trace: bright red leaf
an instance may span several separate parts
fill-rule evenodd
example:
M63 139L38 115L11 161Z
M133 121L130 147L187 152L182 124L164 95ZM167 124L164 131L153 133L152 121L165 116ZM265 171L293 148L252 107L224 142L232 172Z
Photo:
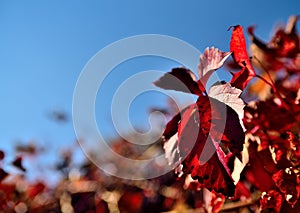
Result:
M226 156L219 143L224 144L221 146L238 155L242 151L244 140L244 133L239 121L237 113L231 108L225 104L213 98L206 96L199 96L197 103L186 108L181 112L181 116L177 115L168 123L164 135L165 143L164 145L166 156L171 164L176 165L178 174L182 172L187 174L191 174L192 178L198 180L201 186L222 193L226 195L233 196L234 190L234 185L225 157ZM175 136L176 132L178 132L178 137ZM183 167L181 168L180 162Z
M235 26L233 26L233 30L230 43L230 50L232 53L233 58L236 63L242 68L239 72L235 73L231 73L233 74L233 79L232 77L231 83L233 86L242 90L246 87L247 83L256 75L255 71L250 61L247 50L245 37L243 32L243 28L239 25Z

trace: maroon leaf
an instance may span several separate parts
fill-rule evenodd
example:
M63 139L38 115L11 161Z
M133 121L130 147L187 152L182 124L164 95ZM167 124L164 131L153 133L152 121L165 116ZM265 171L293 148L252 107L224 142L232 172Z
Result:
M217 193L213 191L212 190L211 197L211 204L212 208L211 212L214 213L220 212L222 207L223 207L223 205L225 201L225 196L219 193Z
M245 105L244 101L240 98L240 96L242 92L241 90L231 86L230 83L222 84L212 86L207 94L211 97L225 104L234 110L237 114L239 118L240 124L245 132L245 130L246 130L243 124L244 110Z
M281 170L276 173L273 175L273 179L276 185L285 196L286 201L293 206L295 205L299 197L300 190L298 193L297 186L297 176L292 169L286 168L285 170Z
M194 155L188 156L187 160L183 161L183 171L187 173L191 173L191 177L199 182L201 186L206 188L223 194L227 196L233 196L234 192L235 186L232 179L220 161L216 152L212 156L206 163L200 164L199 160L198 155Z
M268 209L277 213L279 213L280 212L283 201L283 199L282 194L278 192L275 190L271 190L266 193L267 192L263 192L260 200L260 204L261 210L263 210Z
M200 119L201 127L205 132L203 133L208 134L210 133L213 139L218 142L223 142L225 146L229 148L231 152L238 155L243 149L243 147L245 136L243 129L240 122L238 114L232 108L220 101L206 96L202 96L198 99L197 103L200 113Z
M140 191L126 190L125 193L123 193L118 202L118 206L121 212L126 212L137 213L142 212L143 202L144 196L142 191Z
M0 151L0 160L3 160L5 156L4 152L1 150Z
M247 187L246 186L243 182L239 181L236 185L235 194L233 199L230 200L237 200L242 199L249 198L251 197L251 193L249 188Z
M0 183L2 181L9 175L6 171L1 168L0 169Z
M193 72L185 68L174 68L169 72L163 75L163 76L153 83L154 85L164 89L171 90L181 91L182 92L196 94L200 94L200 90L196 81L196 78Z
M22 161L22 157L18 157L12 162L12 166L13 165L17 168L24 172L26 171L26 168L23 167Z
M299 39L296 33L294 32L290 33L286 33L283 29L278 29L270 43L268 45L269 48L273 50L276 54L277 56L282 57L288 57L292 58L296 56L296 55L299 51Z
M179 113L172 118L167 124L163 134L163 138L165 141L170 139L172 136L178 132L178 125L181 119L181 114L183 111L180 113Z
M247 180L249 182L254 186L261 191L268 191L276 188L275 184L272 178L272 174L269 173L266 169L262 159L262 158L266 156L260 156L258 151L257 153L258 146L255 141L250 141L249 148L248 146L249 159L249 163L247 167L245 169L244 173Z

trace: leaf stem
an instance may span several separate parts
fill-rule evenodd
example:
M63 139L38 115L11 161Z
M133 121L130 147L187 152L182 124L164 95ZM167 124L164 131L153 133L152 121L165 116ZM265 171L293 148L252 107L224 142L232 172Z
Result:
M263 64L256 56L253 56L253 58L257 60L257 61L261 66L268 76L268 77L270 80L270 81L274 86L275 88L275 82L274 82L272 77L269 71Z
M274 84L268 81L263 77L257 74L254 76L262 80L263 81L272 88L273 92L277 94L277 90Z
M256 74L255 78L256 77L260 79L265 82L265 83L271 87L274 93L280 100L282 104L282 106L288 110L289 108L290 107L286 104L281 95L277 90L275 84L275 82L274 82L272 77L269 71L263 64L256 56L253 56L253 58L257 60L257 61L261 66L265 72L267 74L270 81L267 80L263 77L257 74Z

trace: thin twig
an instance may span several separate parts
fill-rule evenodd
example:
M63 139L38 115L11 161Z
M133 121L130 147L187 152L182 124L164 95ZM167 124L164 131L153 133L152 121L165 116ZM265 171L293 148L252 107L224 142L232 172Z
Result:
M261 66L268 76L268 77L270 80L270 81L274 86L275 84L275 82L274 82L272 77L269 71L258 58L254 55L253 58L257 60L257 61Z
M277 93L277 90L274 84L269 82L270 81L268 81L263 77L259 75L255 74L257 75L254 76L260 79L270 86L275 94Z

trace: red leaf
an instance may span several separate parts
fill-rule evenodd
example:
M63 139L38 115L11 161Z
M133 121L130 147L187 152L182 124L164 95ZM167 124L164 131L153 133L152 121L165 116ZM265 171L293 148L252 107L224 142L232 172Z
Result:
M246 41L244 36L243 29L240 25L235 25L237 26L233 26L233 30L230 43L230 50L233 54L232 55L235 62L241 67L247 66L249 64L250 66L250 62L248 54L246 48ZM230 26L229 30L231 28Z
M182 92L196 94L200 94L201 92L196 81L196 78L193 72L185 68L174 68L169 72L163 75L163 76L153 83L154 85L163 89L180 91Z
M225 201L225 196L219 193L213 192L215 191L212 191L211 196L211 204L212 208L211 212L213 213L217 213L220 212L221 209Z
M197 104L200 112L200 119L201 127L204 131L205 135L206 134L210 133L213 140L219 142L223 142L225 146L229 148L231 152L238 155L243 149L243 147L245 136L243 129L240 122L239 117L235 110L230 107L224 103L216 99L207 96L203 96L198 98Z
M274 190L271 190L266 193L267 192L263 192L260 200L260 204L261 210L270 209L270 210L274 210L274 212L279 213L283 202L283 199L282 194Z
M137 213L142 212L143 203L144 195L142 191L138 191L128 190L123 193L118 202L118 206L120 210L120 212L124 212Z
M0 182L5 179L8 175L8 173L6 171L1 168L0 169Z
M231 81L231 85L242 90L246 87L248 83L255 75L251 76L250 76L251 74L247 67L243 67L240 71L235 73L230 73L234 75L233 76Z
M268 47L268 45L259 39L254 35L254 28L255 27L252 26L248 27L248 31L249 37L252 42L250 48L252 55L256 58L253 62L256 67L261 70L273 71L277 71L281 69L284 65L284 62L277 57L275 51L274 51Z
M199 124L199 115L198 111L197 106L196 104L192 104L182 112L182 117L180 122L178 126L178 141L180 149L180 151L183 157L186 157L191 151L195 145L198 139L200 133Z
M23 171L24 173L26 170L23 166L22 161L22 157L17 157L12 163L15 167Z
M244 116L244 111L245 103L240 97L242 90L236 88L230 85L230 83L225 83L227 84L221 84L212 86L207 94L211 97L216 99L232 108L238 115L239 117L241 126L245 129L242 120Z
M0 151L0 160L3 160L5 156L4 152L1 150Z
M163 134L163 138L165 141L170 139L172 136L178 132L178 125L181 119L181 113L179 113L173 117L167 124Z
M40 182L38 182L33 185L28 187L27 192L29 198L32 199L37 195L43 192L46 187L44 183Z
M249 158L249 163L247 167L245 169L245 176L248 182L249 182L261 191L268 191L276 188L275 184L272 178L272 174L268 173L263 162L262 158L267 156L260 156L258 151L257 153L257 146L256 142L250 140L250 144L248 148Z
M234 60L242 69L238 72L232 74L234 75L231 81L232 84L236 87L243 90L247 84L256 74L254 69L250 61L247 51L246 46L246 42L243 31L242 27L239 25L235 26L233 26L233 30L230 43L230 51L234 53L232 55Z
M202 164L199 163L198 155L192 155L188 157L190 159L183 161L183 171L187 173L191 173L191 177L199 182L201 186L206 188L210 190L213 190L219 193L221 193L227 196L233 196L234 192L235 186L231 177L223 166L219 159L217 154L215 152L212 157L206 162Z
M269 44L269 48L273 50L278 57L287 57L292 58L296 56L296 55L299 51L299 39L296 33L294 32L290 33L286 33L283 29L278 29L275 35Z
M286 201L293 206L295 205L299 197L300 190L298 193L297 182L297 177L293 170L286 168L285 170L281 170L276 173L273 175L273 179L276 185L285 196Z
M245 184L240 181L236 184L235 194L233 199L231 200L237 200L241 199L250 198L251 196L251 194L250 189L245 186Z
M220 146L216 141L222 140L227 147L234 153L238 153L242 150L244 141L244 133L239 121L237 113L225 104L215 99L204 96L200 96L196 104L191 105L182 112L182 117L177 129L178 129L178 140L173 138L166 142L164 146L166 153L166 155L170 163L175 163L176 151L177 151L179 155L178 159L183 166L182 170L178 163L176 165L180 174L181 172L191 174L192 178L197 179L202 186L214 191L222 193L226 195L233 196L235 186L231 177L230 172L225 159L225 155ZM178 121L179 117L174 117L167 126L165 133L165 135L169 135L170 132L174 133L176 129L174 126ZM212 119L213 115L217 118ZM223 129L219 127L223 125ZM207 135L211 132L211 136Z

